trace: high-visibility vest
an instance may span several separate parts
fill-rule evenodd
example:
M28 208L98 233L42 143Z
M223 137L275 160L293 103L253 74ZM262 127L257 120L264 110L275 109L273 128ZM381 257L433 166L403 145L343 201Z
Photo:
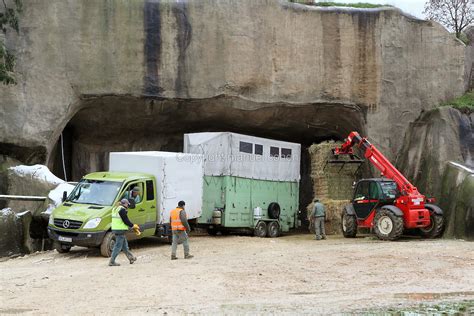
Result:
M178 208L172 210L170 214L171 222L171 227L173 231L182 231L186 230L186 229L182 223L180 217L180 213L183 209L178 207Z
M125 224L119 214L120 209L122 208L121 206L117 206L112 209L112 220L111 229L114 230L128 230L129 227Z

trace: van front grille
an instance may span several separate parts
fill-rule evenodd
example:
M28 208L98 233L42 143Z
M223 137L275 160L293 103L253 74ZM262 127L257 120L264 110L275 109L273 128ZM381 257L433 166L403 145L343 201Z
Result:
M56 219L55 217L54 221L54 225L57 227L68 229L77 229L81 227L83 222L79 221L64 219Z

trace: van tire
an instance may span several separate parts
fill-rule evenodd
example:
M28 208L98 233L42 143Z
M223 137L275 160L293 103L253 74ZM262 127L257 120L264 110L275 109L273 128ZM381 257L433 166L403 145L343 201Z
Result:
M110 231L106 233L100 246L100 252L102 256L106 257L110 257L112 253L112 250L114 246L115 242L115 235Z
M58 253L67 253L71 250L72 246L64 244L59 243L61 242L56 241L55 243L54 241L54 250L55 248Z
M278 219L280 216L280 212L281 210L279 204L275 202L273 202L269 204L268 209L268 217L271 219Z

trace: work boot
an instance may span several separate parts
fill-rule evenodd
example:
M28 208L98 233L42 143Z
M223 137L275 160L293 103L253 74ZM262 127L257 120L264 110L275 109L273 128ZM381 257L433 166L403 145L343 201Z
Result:
M177 260L178 259L175 255L171 255L171 260Z
M131 257L127 259L129 259L129 263L132 264L136 261L137 261L137 258L134 256Z
M188 254L184 256L184 259L190 259L194 257L193 255Z
M109 264L107 265L112 266L120 266L120 264L116 262L109 262Z

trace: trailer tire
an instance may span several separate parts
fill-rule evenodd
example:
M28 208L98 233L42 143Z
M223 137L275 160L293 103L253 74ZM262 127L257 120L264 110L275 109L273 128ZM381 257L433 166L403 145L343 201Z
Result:
M404 230L404 226L403 217L398 216L390 210L383 208L381 208L376 214L374 218L374 229L375 233L379 239L384 240L390 240L392 241L400 238Z
M279 204L275 202L273 202L269 204L268 209L268 217L271 219L278 219L280 216L280 212L281 210Z
M350 215L347 211L345 207L344 209L341 216L341 227L343 234L344 238L352 238L356 237L357 231L357 221L355 215Z
M110 257L112 253L113 248L115 244L115 235L110 231L106 233L100 246L100 252L103 257Z
M275 238L279 236L280 234L280 226L278 222L276 221L271 221L267 226L267 236L271 238Z
M55 248L58 253L67 253L71 250L72 246L63 244L57 241L55 242L54 243L54 250Z
M262 238L266 237L267 233L267 226L265 222L263 221L259 221L256 226L254 230L254 235L258 237Z
M443 232L444 228L444 219L442 215L435 214L434 212L430 212L430 226L429 226L425 228L419 228L420 231L422 235L426 238L437 238L441 236Z

